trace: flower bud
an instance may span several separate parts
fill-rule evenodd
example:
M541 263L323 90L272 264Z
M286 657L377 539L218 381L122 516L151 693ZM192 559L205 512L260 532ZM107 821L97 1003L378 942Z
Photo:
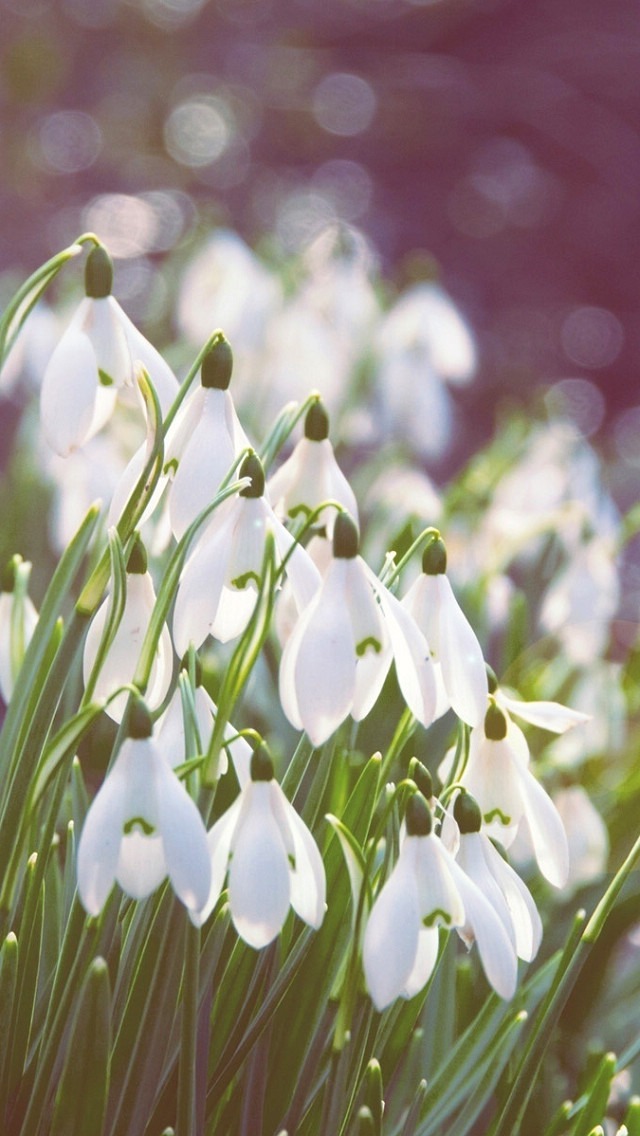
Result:
M263 745L253 752L250 764L250 775L252 781L271 781L274 776L273 762L265 746Z
M463 791L456 798L454 806L454 817L459 827L461 835L478 832L481 830L482 818L481 811L475 799L468 792Z
M129 710L127 729L128 736L135 739L144 739L150 737L153 731L153 724L149 710L145 702L140 698L135 698Z
M328 437L329 431L329 417L325 407L320 399L311 405L305 417L304 432L306 438L313 441L318 442L324 441Z
M148 566L148 560L145 547L141 539L137 535L127 561L126 570L128 574L136 574L143 575L147 572Z
M258 456L254 453L251 453L246 456L241 465L239 472L240 477L251 477L251 484L240 491L240 496L247 498L259 498L264 495L265 487L265 478L262 464Z
M494 704L491 704L485 716L484 725L484 730L486 738L493 741L501 741L506 737L507 731L507 718L501 709Z
M411 796L407 804L405 819L407 836L427 836L431 833L433 824L431 811L425 799L419 791Z
M342 512L336 517L333 536L333 554L335 558L346 559L353 559L358 555L359 547L359 536L356 524L347 512Z
M230 345L224 336L220 335L203 358L201 366L201 383L203 387L210 389L228 390L233 366L233 357Z
M113 280L113 264L107 249L100 245L93 248L89 254L85 266L85 292L87 297L94 299L102 299L111 296Z
M440 536L430 542L423 553L422 560L422 569L425 574L430 575L438 575L446 573L447 563L446 547Z

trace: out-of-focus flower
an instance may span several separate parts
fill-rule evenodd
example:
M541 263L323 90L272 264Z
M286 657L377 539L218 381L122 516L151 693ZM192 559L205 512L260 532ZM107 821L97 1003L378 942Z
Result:
M16 563L15 558L9 564L2 575L0 597L0 695L6 704L10 701L25 653L37 624L38 614L26 590L31 565L25 562Z
M595 659L578 677L572 691L572 700L577 710L583 712L583 720L575 728L554 741L547 752L555 766L572 767L582 763L594 754L606 754L610 759L623 750L627 735L627 707L623 684L623 668L620 663Z
M317 929L324 919L326 882L322 859L312 835L274 779L271 759L263 749L255 752L251 758L250 778L234 803L213 826L207 836L211 865L211 885L208 898L201 910L191 914L192 921L198 925L204 923L215 906L227 873L231 915L238 934L251 946L260 949L272 941L280 932L290 907L308 924Z
M469 329L450 298L439 285L432 282L422 282L413 286L399 299L382 320L377 331L374 347L376 356L375 382L387 430L408 444L422 457L437 457L445 451L451 435L453 413L446 383L460 384L469 382L476 369L475 346Z
M115 881L134 899L143 899L153 892L168 874L177 897L192 911L201 909L209 893L211 873L206 830L197 808L176 776L153 737L151 718L144 704L137 702L132 709L128 722L129 734L88 812L78 847L78 890L84 907L91 916L99 914Z
M348 514L342 513L336 519L333 538L334 558L315 597L302 613L285 646L280 664L279 687L283 710L294 728L306 730L314 746L321 745L350 713L358 721L367 715L377 699L393 659L402 693L415 716L426 726L433 720L436 700L435 680L427 643L411 617L373 574L358 553L358 531Z
M136 670L141 649L156 599L153 583L147 568L147 558L142 542L138 540L129 557L126 576L126 594L123 614L98 675L93 696L107 698L119 687L131 682ZM169 689L173 666L173 651L168 628L164 624L158 644L145 695L151 708L159 706ZM108 596L94 615L88 630L83 654L83 676L86 684L91 675L107 620L110 600ZM116 721L121 721L127 704L128 694L124 691L105 706L105 711Z
M59 326L57 317L44 301L39 301L21 328L10 351L7 356L0 372L0 392L11 398L21 386L33 390L39 390L43 376L59 337Z
M569 874L565 887L566 891L573 891L585 884L601 878L606 873L609 850L609 838L605 823L582 786L575 785L558 790L554 795L554 802L562 820L567 835L569 847Z
M308 604L320 585L320 575L302 546L295 543L291 535L277 518L264 494L264 472L256 454L249 454L239 470L239 477L251 477L251 484L219 509L201 535L183 573L177 593L173 623L173 637L178 653L183 656L192 642L197 649L209 633L224 643L236 637L245 629L255 605L262 567L267 531L273 532L277 555L281 560L288 556L286 570L300 611Z
M440 716L450 705L463 721L472 726L479 725L487 711L488 684L485 664L480 643L456 599L446 574L447 559L444 542L439 538L431 541L424 551L422 562L423 570L402 601L424 635L430 647L439 693L436 716Z
M558 571L543 598L539 616L540 628L558 638L571 661L580 666L589 666L594 659L602 656L609 639L611 621L616 613L620 598L620 589L613 540L596 536L575 549L563 567Z
M329 418L322 402L318 400L310 407L305 418L304 437L299 441L291 455L270 479L267 486L277 514L294 519L301 514L308 516L326 501L337 501L357 522L358 514L355 496L346 478L337 464L329 437ZM326 527L328 536L332 535L336 510L328 507L319 514L315 523Z

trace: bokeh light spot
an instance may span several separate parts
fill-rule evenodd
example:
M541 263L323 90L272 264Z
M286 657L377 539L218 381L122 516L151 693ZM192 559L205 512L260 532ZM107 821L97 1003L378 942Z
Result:
M624 336L621 323L613 313L600 307L585 306L574 309L565 319L561 331L561 341L565 352L570 359L579 366L596 369L610 365L619 354L623 344Z
M555 383L545 396L545 404L552 417L564 419L583 437L589 437L596 432L602 423L605 413L605 400L599 388L591 381L579 378L567 378Z
M95 120L88 114L78 111L59 111L49 115L40 122L38 133L38 145L41 164L51 170L61 174L73 174L89 168L95 161L99 154L102 146L102 134Z
M122 194L104 194L93 199L85 209L83 215L84 227L93 232L104 242L114 257L125 258L138 256L154 247L158 226L158 215L150 202L135 196Z
M178 104L171 112L165 124L164 133L165 145L171 156L182 165L193 167L202 167L214 162L224 153L234 134L234 126L229 108L225 101L215 95L203 95L188 99Z
M315 88L312 101L312 111L317 123L325 130L336 135L348 137L360 134L368 128L375 114L377 103L376 96L370 84L362 78L351 73L335 72L325 76Z

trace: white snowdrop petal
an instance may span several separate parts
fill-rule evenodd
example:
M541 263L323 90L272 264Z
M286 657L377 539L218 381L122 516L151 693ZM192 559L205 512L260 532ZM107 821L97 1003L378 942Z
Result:
M481 810L485 825L492 826L491 833L495 832L502 843L507 845L514 837L524 811L520 780L516 772L516 766L520 768L507 739L496 741L485 738L481 732L472 731L471 738L469 760L462 778L464 786L476 800Z
M503 858L488 838L485 838L484 855L492 873L503 893L509 909L514 930L517 956L526 961L533 961L539 948L542 936L542 922L529 890L511 866Z
M401 992L402 996L408 999L412 998L423 989L431 976L438 958L439 940L439 933L437 928L420 928L418 935L418 947L413 968Z
M167 876L167 870L162 840L159 834L147 835L135 827L130 833L122 837L116 873L116 880L125 893L137 900L144 899L154 891Z
M306 923L315 928L319 928L324 918L326 893L326 880L323 861L313 836L300 816L286 798L279 785L273 782L274 795L279 803L275 810L285 812L293 843L293 853L295 865L291 873L291 904L296 912Z
M485 662L479 642L456 598L446 575L442 574L437 577L440 596L440 627L439 648L444 682L454 710L463 721L472 726L479 726L482 722L487 711L488 686Z
M243 798L241 794L212 827L207 834L207 844L209 855L211 874L209 895L204 906L197 911L189 911L189 916L193 924L200 927L207 921L215 906L222 890L228 867L231 846L243 803Z
M290 905L290 886L289 863L278 825L268 802L268 782L254 782L244 791L251 795L249 804L235 831L229 873L229 888L232 919L238 933L249 945L259 949L271 942L281 930Z
M419 721L426 727L433 722L436 708L437 692L433 666L427 642L412 618L396 598L385 590L383 601L389 634L392 643L397 676L399 685L408 707Z
M465 913L465 923L461 933L467 939L469 927L477 944L482 965L489 982L501 997L507 1000L512 999L517 983L517 956L503 925L498 916L479 889L455 863L455 881L463 901Z
M216 390L206 390L200 417L195 425L182 453L170 490L169 507L172 529L178 540L197 516L215 497L236 456L233 442L226 425L224 397L227 392Z
M498 695L498 702L512 714L533 725L561 735L573 727L582 724L591 720L591 715L574 710L554 702L540 701L525 702L521 700L508 697L501 690Z
M280 696L284 711L294 725L293 716L301 720L314 746L322 744L349 714L352 705L355 681L355 646L349 620L345 612L345 581L347 561L337 559L329 569L321 590L300 618L284 650L280 673ZM288 686L293 681L293 700L288 696Z
M412 616L425 637L434 659L439 659L440 643L439 598L438 577L424 573L421 573L407 592L401 601L402 605Z
M151 709L156 709L163 701L170 687L173 671L174 652L170 634L167 626L163 625L152 666L145 695L146 701Z
M319 589L322 578L317 568L305 548L295 542L291 535L274 516L272 526L277 551L280 559L284 560L291 550L285 569L298 612L302 612L311 601Z
M88 338L80 331L72 328L67 330L52 354L43 378L40 399L40 409L42 430L49 445L54 451L64 457L87 441L91 432L99 387L94 350ZM115 392L110 397L112 406L115 399Z
M227 565L229 526L227 522L221 529L198 544L194 553L187 562L178 587L173 616L173 640L177 654L182 658L192 641L197 650L209 633L219 605Z
M205 827L196 805L159 752L154 765L154 776L157 788L158 819L168 874L177 895L189 910L199 911L204 907L209 897L211 881L211 866Z
M490 843L485 835L479 832L474 832L461 835L459 848L456 860L468 878L472 880L489 902L500 919L510 940L515 948L516 942L515 932L510 910L506 899L495 875L491 869L490 863L485 856L485 844Z
M381 1011L403 992L412 975L418 954L420 921L416 883L412 868L412 857L405 852L404 845L397 863L374 903L365 930L363 946L363 966L367 987L377 1010Z
M420 920L426 926L443 925L448 928L462 925L465 920L464 907L452 873L457 865L437 836L432 834L424 837L407 836L405 844L413 844L415 858Z
M82 326L93 346L97 368L100 375L117 387L131 384L133 380L133 364L123 325L124 312L113 296L90 299L85 309Z
M117 761L103 783L90 807L80 837L77 861L78 892L83 905L90 915L98 915L102 908L115 880L126 813L127 797L127 782L124 769Z
M390 642L386 638L382 651L376 652L371 646L357 661L355 673L355 686L351 713L355 721L359 721L366 717L377 701L387 676L393 660L393 650Z
M157 395L163 417L165 417L179 390L178 380L169 366L159 352L142 334L121 308L119 314L119 321L124 333L130 356L134 364L140 362L148 373Z
M561 818L552 800L530 771L517 765L517 769L524 806L525 818L540 871L553 886L561 888L565 885L569 872L569 852L566 834Z

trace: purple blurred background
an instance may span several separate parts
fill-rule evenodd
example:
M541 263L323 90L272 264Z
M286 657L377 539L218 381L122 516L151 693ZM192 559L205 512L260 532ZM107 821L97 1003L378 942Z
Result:
M586 435L597 435L636 470L640 463L640 412L637 384L640 205L640 11L635 0L440 0L434 3L404 0L69 0L0 0L0 93L2 101L0 219L0 264L28 271L82 230L106 223L116 234L121 298L133 316L166 327L158 270L168 252L188 245L202 220L231 225L253 244L269 234L289 252L333 215L364 229L381 254L383 273L401 287L415 269L415 249L436 257L444 284L479 334L481 380L466 397L468 411L491 419L496 394L507 391L524 400L535 385L581 378L558 389L579 402Z

